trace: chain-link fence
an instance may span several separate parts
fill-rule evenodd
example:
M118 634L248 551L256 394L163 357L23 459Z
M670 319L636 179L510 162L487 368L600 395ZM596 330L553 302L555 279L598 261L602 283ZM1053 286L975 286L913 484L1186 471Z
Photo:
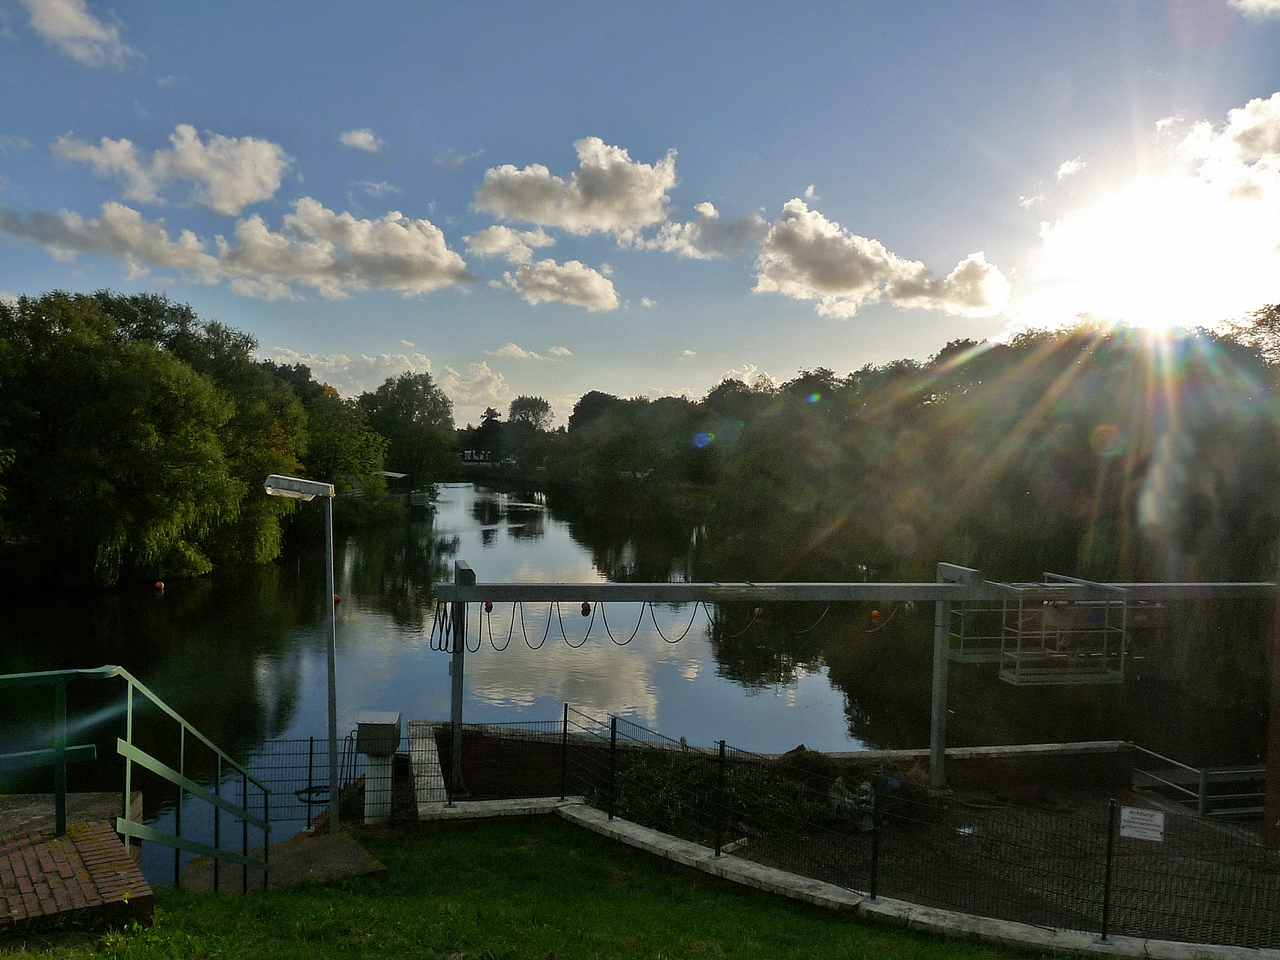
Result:
M718 743L709 749L670 739L624 718L596 719L567 707L560 722L467 727L463 739L464 777L471 798L577 795L610 814L734 855L872 895L1037 925L1090 932L1257 947L1280 947L1280 854L1244 829L1161 810L1161 839L1140 839L1121 830L1120 806L1098 796L1035 806L1012 805L981 797L930 793L921 778L882 762L838 761L810 750L770 758ZM447 769L448 725L441 726L437 740ZM1142 806L1141 797L1123 801Z

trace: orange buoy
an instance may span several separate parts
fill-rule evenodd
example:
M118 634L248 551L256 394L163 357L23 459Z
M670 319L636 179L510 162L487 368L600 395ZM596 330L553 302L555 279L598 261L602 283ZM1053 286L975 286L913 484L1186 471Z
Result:
M877 609L873 609L871 612L871 618L872 622L876 624L880 623L881 619L881 612Z
M157 593L163 593L165 586L164 581L157 580L154 584L154 588Z

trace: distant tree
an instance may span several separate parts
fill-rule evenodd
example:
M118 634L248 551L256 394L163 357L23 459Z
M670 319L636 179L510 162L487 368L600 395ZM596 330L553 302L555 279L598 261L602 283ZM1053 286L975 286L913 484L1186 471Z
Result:
M568 422L568 428L569 432L582 429L622 402L619 398L611 394L595 391L589 391L576 402Z
M325 385L321 394L312 401L309 407L309 445L306 461L307 471L311 477L334 484L339 492L351 491L357 483L366 494L378 497L385 493L385 479L382 472L388 441L369 426L364 413L357 401L343 399L332 386Z
M452 403L428 373L406 373L387 380L373 392L361 394L358 401L371 427L388 440L386 463L389 470L410 474L415 483L428 483L438 478L449 462L454 438L453 431Z
M507 419L509 424L525 424L537 431L549 430L553 417L550 403L545 398L534 396L519 396L510 402Z

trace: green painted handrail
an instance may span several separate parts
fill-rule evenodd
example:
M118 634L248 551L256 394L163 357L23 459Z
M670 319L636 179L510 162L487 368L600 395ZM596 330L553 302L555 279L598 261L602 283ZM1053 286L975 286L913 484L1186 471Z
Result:
M179 882L180 850L214 857L214 891L219 887L218 863L228 862L263 871L265 889L269 869L270 789L190 724L183 717L121 666L107 665L97 668L45 671L0 676L0 689L51 685L55 690L54 749L0 755L0 769L24 769L52 765L55 769L55 833L60 836L66 833L66 765L70 762L96 758L96 745L66 746L66 684L77 681L123 679L126 685L126 738L117 740L117 753L126 761L123 800L124 816L116 819L116 829L122 836L159 843L175 850L175 885ZM185 758L186 738L188 734L216 754L219 782L225 765L240 774L245 793L250 782L262 792L264 813L262 818L187 777L183 771L174 769L132 744L135 691L180 725L180 755ZM172 834L131 820L132 765L136 764L180 788L176 816L177 832ZM192 795L215 806L215 843L211 846L181 836L181 809L184 793ZM224 811L244 823L243 851L238 854L218 847L218 811ZM263 832L263 859L259 860L247 856L247 831L250 824ZM247 893L247 871L242 882Z

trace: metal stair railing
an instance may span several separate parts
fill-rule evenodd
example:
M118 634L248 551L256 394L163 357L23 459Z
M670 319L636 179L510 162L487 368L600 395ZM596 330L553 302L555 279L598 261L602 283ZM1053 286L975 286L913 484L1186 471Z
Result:
M125 737L116 739L117 752L124 760L123 813L116 821L116 833L137 840L148 840L174 849L175 885L179 884L181 851L214 858L214 892L220 888L220 864L226 862L242 866L242 889L247 892L249 869L261 870L264 890L269 876L270 789L192 726L184 718L122 667L108 665L97 668L50 671L0 676L0 689L47 686L54 687L55 713L53 748L0 755L0 771L53 766L55 773L55 833L60 836L66 833L66 764L96 758L96 745L67 746L66 687L69 682L122 679L126 684ZM178 787L174 834L132 820L131 799L134 764ZM135 692L179 724L178 768L167 765L134 743ZM185 795L191 795L214 806L214 843L210 845L182 836L182 808ZM185 775L188 737L212 751L216 759L216 773L212 790ZM241 852L221 848L221 812L225 812L241 823ZM241 796L238 804L222 795L223 774L228 768L240 776ZM248 834L250 826L262 831L263 858L249 857ZM249 785L261 792L262 817L249 811Z

